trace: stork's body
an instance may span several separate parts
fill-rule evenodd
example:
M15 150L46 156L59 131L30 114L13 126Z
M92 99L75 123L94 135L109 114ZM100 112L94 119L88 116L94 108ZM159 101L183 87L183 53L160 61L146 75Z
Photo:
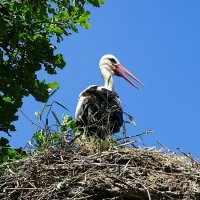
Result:
M113 91L109 90L104 87L99 87L95 85L92 85L87 88L82 92L81 93L79 97L79 101L77 107L76 117L77 125L80 127L86 127L86 131L91 135L97 135L101 138L104 138L105 135L109 133L110 134L118 132L123 123L123 114L121 104L118 95Z
M131 82L127 77L123 75L121 71L125 72L127 74L138 82L142 84L139 80L120 64L116 57L109 54L102 57L100 61L99 66L104 82L104 86L100 87L95 85L90 86L80 93L79 98L78 104L76 110L76 120L78 127L82 128L86 128L88 135L96 135L103 139L109 134L112 134L120 131L120 127L122 126L123 122L123 113L121 103L118 95L114 91L114 84L113 75L121 76L132 85L138 89L138 87Z

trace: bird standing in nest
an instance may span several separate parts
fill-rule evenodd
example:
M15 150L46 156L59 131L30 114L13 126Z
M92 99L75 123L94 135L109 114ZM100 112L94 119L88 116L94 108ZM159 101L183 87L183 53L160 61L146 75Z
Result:
M90 86L80 93L75 115L76 121L78 126L80 130L85 128L87 135L92 136L90 135L95 135L104 140L109 133L111 135L120 131L120 128L123 124L123 112L120 100L118 94L114 92L114 83L113 76L119 76L123 78L130 84L135 88L140 89L133 83L132 83L130 79L123 74L123 72L129 76L142 85L145 85L124 67L123 67L115 56L109 54L105 55L100 59L99 66L104 82L104 86L100 86L92 85Z

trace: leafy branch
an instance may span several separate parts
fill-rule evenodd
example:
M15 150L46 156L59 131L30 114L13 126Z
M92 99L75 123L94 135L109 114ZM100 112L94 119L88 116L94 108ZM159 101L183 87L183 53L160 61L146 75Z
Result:
M11 131L15 131L15 127L11 122L18 120L17 112L23 103L22 98L31 95L38 101L46 103L51 95L52 84L48 83L44 80L40 80L37 76L38 71L43 70L52 75L57 73L57 69L63 69L66 64L62 54L56 52L56 46L53 42L52 38L55 38L57 43L61 42L64 36L68 36L73 32L78 32L79 27L86 28L90 28L89 20L90 16L90 12L86 10L86 6L90 5L98 7L105 1L101 0L45 0L41 1L37 0L24 0L23 2L20 0L2 0L0 4L0 63L1 66L0 73L0 131L5 131L9 136Z

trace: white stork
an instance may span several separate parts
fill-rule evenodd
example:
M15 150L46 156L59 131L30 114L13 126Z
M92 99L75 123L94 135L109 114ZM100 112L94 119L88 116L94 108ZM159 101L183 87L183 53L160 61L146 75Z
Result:
M84 128L86 128L88 135L96 135L103 139L109 134L111 134L119 132L121 127L123 123L123 113L121 103L118 95L114 91L114 82L113 77L114 75L122 77L129 83L136 88L139 89L135 84L131 82L131 80L124 75L123 72L128 75L140 84L145 85L139 80L125 68L123 67L115 56L109 54L105 55L100 59L99 66L104 82L104 86L98 87L100 86L92 85L90 86L80 93L75 115L76 121L78 126L81 131Z

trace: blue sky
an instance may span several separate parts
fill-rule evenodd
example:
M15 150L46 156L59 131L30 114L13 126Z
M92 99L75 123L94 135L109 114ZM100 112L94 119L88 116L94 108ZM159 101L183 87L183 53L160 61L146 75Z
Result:
M91 14L91 18L90 22L92 26L89 30L80 29L79 33L65 38L64 42L58 45L58 52L62 52L68 64L64 70L59 70L57 76L50 76L43 73L37 74L41 79L45 79L49 81L58 81L61 87L53 99L63 104L70 110L69 114L74 116L78 95L85 88L93 84L102 85L103 83L98 67L99 59L105 54L110 53L115 55L123 65L145 83L145 87L141 87L141 92L135 89L121 78L115 76L115 90L119 95L123 105L124 111L134 116L138 127L127 126L128 135L132 135L150 129L154 130L154 134L143 137L146 146L157 146L157 140L171 149L176 151L176 146L182 149L187 153L192 153L196 158L200 158L200 148L199 144L200 138L200 94L199 90L200 82L200 14L199 10L200 6L200 0L195 0L191 1L187 0L166 0L162 1L158 0L128 0L124 1L120 0L107 0L100 9L90 8ZM20 119L16 124L17 131L13 133L10 142L13 147L24 146L26 142L30 139L35 129L20 113ZM30 119L36 122L35 111L40 111L43 105L34 101L32 97L24 98L24 104L22 109ZM54 110L60 118L65 111L55 107ZM0 133L0 137L6 135Z

